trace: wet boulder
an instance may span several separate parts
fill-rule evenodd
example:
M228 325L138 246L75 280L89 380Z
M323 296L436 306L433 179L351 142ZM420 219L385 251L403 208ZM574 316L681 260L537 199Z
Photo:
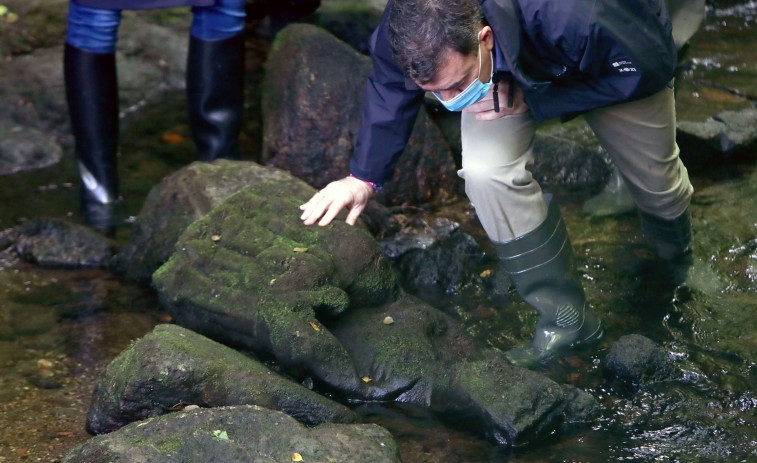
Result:
M345 346L355 361L357 371L371 386L369 400L389 400L427 407L455 425L467 426L501 444L517 445L536 440L573 425L590 422L597 416L598 404L590 394L568 385L561 385L539 373L511 365L503 356L475 348L456 322L446 315L411 296L404 296L388 306L351 312L339 317L331 327L331 331Z
M718 165L724 158L743 158L754 159L754 154L757 149L757 108L749 108L738 111L724 110L703 122L679 120L677 124L677 141L681 150L681 157L689 169L701 169L705 167Z
M347 0L325 0L308 21L328 31L341 40L351 45L354 49L363 54L368 55L370 36L378 25L386 2L382 5L375 2L370 2Z
M588 424L598 416L599 404L593 396L572 386L558 384L540 373L511 365L504 357L494 352L489 352L481 358L461 362L453 366L445 377L436 384L432 397L432 408L460 423L460 417L466 417L466 425L503 445L522 445L541 439L560 429L564 430L579 423Z
M173 252L176 241L190 223L207 213L216 205L226 198L249 184L258 183L263 188L274 184L295 197L306 199L313 191L309 186L281 170L245 161L230 161L221 159L211 163L195 162L166 177L150 191L135 222L129 242L120 250L115 259L115 267L132 279L144 282L149 282L153 272L166 262Z
M365 463L400 463L398 448L390 433L380 426L371 424L325 424L309 429L284 413L252 405L182 411L130 424L115 432L95 437L71 449L63 459L63 463L104 463L116 461L126 463L149 462L153 463L186 462L217 462L232 463L301 461L305 462L354 461Z
M475 280L477 275L477 269L484 259L484 251L471 236L460 231L455 231L447 238L427 248L411 250L400 258L398 262L398 267L403 277L408 286L417 290L434 291L442 294L447 293L457 293L465 285Z
M387 400L430 406L433 385L451 365L474 353L470 340L461 333L458 325L449 316L412 296L404 294L397 301L384 306L353 311L344 314L330 324L330 330L345 347L354 360L358 374L369 386L361 400Z
M12 122L3 120L0 126L0 175L8 175L21 171L41 168L56 164L62 159L63 153L61 146L50 136L32 127L17 126L9 129L3 127L8 127Z
M105 267L110 264L114 250L113 244L107 239L90 228L58 219L39 219L24 223L18 227L18 234L14 247L16 252L22 260L49 267Z
M636 387L655 382L675 379L677 375L677 369L673 360L662 348L649 338L636 334L632 334L621 337L611 348L606 357L605 366L608 375L626 385Z
M321 188L333 180L349 175L349 164L359 126L366 78L371 70L370 60L324 30L309 24L293 24L282 30L276 37L266 67L267 71L262 84L263 144L263 161L267 164L286 170L317 188ZM377 198L387 204L420 204L444 202L455 197L459 180L450 149L436 126L422 108L407 145L399 158L393 179L384 185L385 189Z
M94 434L111 432L129 423L160 415L191 405L207 408L231 405L256 405L284 412L306 425L313 426L328 422L350 423L356 420L354 413L344 406L330 400L274 372L255 359L179 326L166 324L158 326L149 334L138 340L111 362L98 379L87 418L87 430Z
M235 348L254 352L262 358L270 359L289 376L340 396L358 400L401 401L455 414L463 402L467 416L475 416L482 432L504 443L518 443L559 430L569 410L582 409L568 406L577 396L565 393L565 388L539 374L509 366L504 358L486 362L454 320L418 299L399 291L389 261L375 240L365 230L337 221L326 227L306 227L300 222L297 205L302 201L283 185L254 183L240 190L188 226L177 242L174 254L152 277L163 305L178 324ZM487 380L507 393L495 397L475 388ZM479 383L467 382L478 369L487 377ZM454 381L449 378L452 371L459 371Z
M583 142L575 137L575 133L571 134L556 133L541 133L536 136L534 144L535 161L533 171L535 179L543 186L560 186L574 188L591 187L603 184L609 177L611 171L606 154L601 151L590 142Z
M425 295L437 294L440 298L450 294L458 294L465 288L473 286L479 287L486 286L485 290L492 294L500 294L508 289L510 282L506 274L499 269L499 260L493 258L494 252L487 253L474 237L462 231L459 223L445 218L438 217L427 221L421 218L416 218L404 224L398 232L379 240L384 253L393 260L404 286L412 292L421 292Z
M379 241L385 254L396 262L396 266L406 287L419 290L447 293L457 292L461 286L471 281L484 257L484 252L473 237L461 231L459 223L443 218L437 218L427 221L419 217L405 224L399 232Z
M389 262L373 238L365 231L338 220L326 227L306 227L299 218L299 209L302 199L288 182L257 182L231 196L188 227L177 242L175 254L152 277L162 302L176 322L225 344L275 358L290 375L300 380L310 377L318 384L338 390L357 390L361 383L349 354L322 322L351 309L381 305L394 299L398 285Z

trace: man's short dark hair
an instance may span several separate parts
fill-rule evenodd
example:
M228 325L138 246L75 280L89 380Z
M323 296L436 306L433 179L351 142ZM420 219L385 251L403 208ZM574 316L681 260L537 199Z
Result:
M467 55L477 49L479 43L478 38L479 29L484 22L483 12L477 0L395 0L389 12L388 25L393 55L407 76L421 84L431 81L444 64L444 51L451 50Z

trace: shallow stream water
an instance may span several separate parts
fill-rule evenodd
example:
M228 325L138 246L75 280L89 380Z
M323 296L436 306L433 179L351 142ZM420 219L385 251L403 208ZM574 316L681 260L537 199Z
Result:
M594 426L518 448L500 448L467 432L465 422L444 421L424 410L400 405L366 404L354 406L364 419L388 427L400 444L404 462L455 462L757 461L757 316L757 208L730 207L725 223L753 223L756 231L750 240L730 249L734 255L752 255L751 275L733 267L722 257L714 264L727 273L741 272L739 283L720 297L708 299L673 294L654 274L633 214L607 218L588 218L580 213L582 203L596 191L557 191L584 277L588 297L606 324L606 337L599 346L571 355L543 370L554 380L579 386L593 393L605 407L602 417ZM133 285L106 271L48 269L20 262L7 252L0 255L0 300L7 301L0 337L0 462L59 461L70 447L89 438L83 428L90 395L99 371L134 339L146 334L158 323L169 321L149 289ZM757 4L753 1L722 1L708 8L707 22L691 44L691 66L680 81L677 110L681 119L700 121L722 110L752 106L757 88ZM193 157L182 95L169 94L132 116L122 134L120 171L127 212L135 215L150 187ZM77 221L77 184L73 162L69 155L59 166L0 178L0 231L27 219L42 217L68 217ZM503 349L529 339L536 314L513 297L494 300L472 288L457 295L428 296L435 305L459 318L479 345ZM614 341L628 333L640 333L656 341L675 357L684 374L681 380L630 391L611 384L601 372L605 354ZM691 175L697 192L693 201L704 211L714 211L717 205L707 205L707 190L717 185L720 202L738 204L743 182L757 182L757 164L751 161ZM481 237L481 232L465 212L467 203L463 200L435 214L461 221L464 230ZM259 151L259 127L250 124L245 146L250 153ZM128 237L128 229L121 230L116 238L122 244ZM251 73L261 72L253 62Z

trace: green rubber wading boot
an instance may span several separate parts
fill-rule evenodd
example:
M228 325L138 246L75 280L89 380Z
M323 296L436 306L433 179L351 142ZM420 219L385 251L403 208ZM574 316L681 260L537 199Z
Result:
M196 158L201 161L211 162L220 158L236 160L240 158L239 139L242 121L244 96L244 34L240 33L228 38L213 40L202 40L190 35L187 61L186 82L186 90L189 109L190 128L196 148Z
M574 265L573 252L565 226L556 203L553 199L549 204L547 219L534 230L509 242L495 244L498 255L521 297L538 312L539 316L534 337L530 346L519 346L506 353L511 362L523 366L545 363L568 349L597 342L601 339L603 332L600 320L587 308L584 291Z
M80 192L81 209L84 222L93 228L105 234L112 234L119 222L119 211L117 161L117 151L119 126L118 113L118 92L115 55L95 53L66 44L64 51L64 72L66 93L72 133L75 140L75 152L82 184Z
M679 288L684 287L709 296L714 296L721 293L727 288L728 284L725 278L716 272L714 268L705 261L695 256L691 249L691 215L688 208L683 214L673 219L664 219L645 212L639 212L642 229L647 240L653 248L655 255L665 263L672 283Z

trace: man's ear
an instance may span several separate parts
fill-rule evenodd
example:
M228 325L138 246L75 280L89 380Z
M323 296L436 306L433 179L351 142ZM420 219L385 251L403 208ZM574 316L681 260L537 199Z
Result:
M483 44L487 51L492 51L494 48L494 38L492 29L489 25L485 25L480 29L478 37L481 43Z

